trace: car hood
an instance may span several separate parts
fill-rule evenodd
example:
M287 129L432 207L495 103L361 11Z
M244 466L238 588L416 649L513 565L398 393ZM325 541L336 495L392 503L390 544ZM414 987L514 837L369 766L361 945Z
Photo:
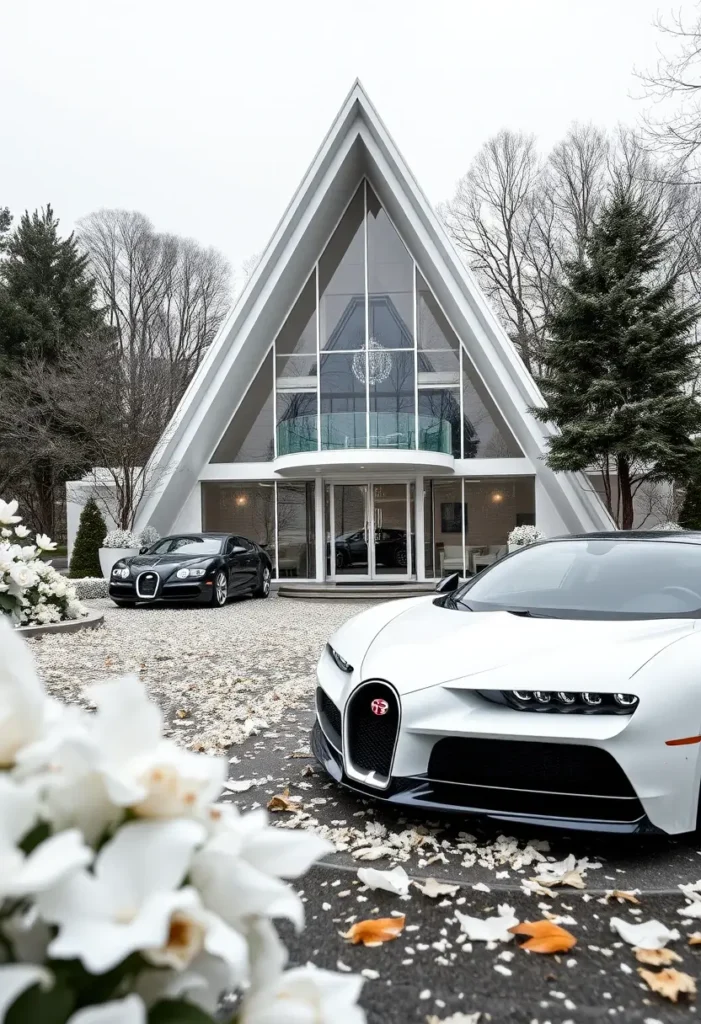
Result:
M149 569L154 569L162 576L166 576L176 569L185 566L190 567L207 565L218 556L214 555L205 556L199 555L181 555L168 554L164 555L148 555L134 556L126 561L134 575Z
M520 689L617 690L647 662L670 644L694 631L696 619L681 619L613 621L527 618L504 612L459 612L434 605L434 598L403 602L394 616L382 606L373 626L373 611L362 614L354 630L352 620L330 641L351 664L360 665L361 679L382 678L392 682L400 692L406 693L448 681L460 689ZM347 639L343 631L350 626Z

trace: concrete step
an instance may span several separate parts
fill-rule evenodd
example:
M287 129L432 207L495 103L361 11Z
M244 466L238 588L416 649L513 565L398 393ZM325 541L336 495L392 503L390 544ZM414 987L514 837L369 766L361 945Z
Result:
M374 600L383 601L429 595L435 591L435 585L431 583L410 583L399 585L383 585L306 584L293 584L280 581L277 592L280 597L314 600Z

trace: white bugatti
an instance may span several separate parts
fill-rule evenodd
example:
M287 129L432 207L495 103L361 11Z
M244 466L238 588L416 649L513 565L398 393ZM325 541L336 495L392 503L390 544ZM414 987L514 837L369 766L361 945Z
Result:
M438 594L384 603L353 617L332 635L318 665L317 716L312 735L312 752L335 780L352 789L416 811L486 815L501 820L609 831L682 833L698 827L701 757L701 533L617 532L543 541L512 553L461 585L456 576L440 582Z

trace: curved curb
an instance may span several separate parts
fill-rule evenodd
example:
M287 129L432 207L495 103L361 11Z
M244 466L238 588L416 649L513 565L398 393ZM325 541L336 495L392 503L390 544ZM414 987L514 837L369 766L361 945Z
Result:
M27 638L40 637L50 633L71 633L86 629L92 629L104 624L104 616L102 612L94 611L89 611L87 616L78 619L40 625L36 624L17 628L16 632Z

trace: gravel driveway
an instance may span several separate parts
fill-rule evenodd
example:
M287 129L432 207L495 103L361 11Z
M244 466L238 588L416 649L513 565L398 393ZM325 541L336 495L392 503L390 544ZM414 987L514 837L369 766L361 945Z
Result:
M239 600L222 609L160 607L120 609L107 599L85 602L105 615L105 628L30 640L49 692L66 703L86 703L85 685L131 672L141 676L166 715L166 730L192 749L220 752L245 738L260 718L272 725L287 710L310 701L314 687L315 666L326 639L343 621L369 605L361 602L315 602L271 597L266 600Z

